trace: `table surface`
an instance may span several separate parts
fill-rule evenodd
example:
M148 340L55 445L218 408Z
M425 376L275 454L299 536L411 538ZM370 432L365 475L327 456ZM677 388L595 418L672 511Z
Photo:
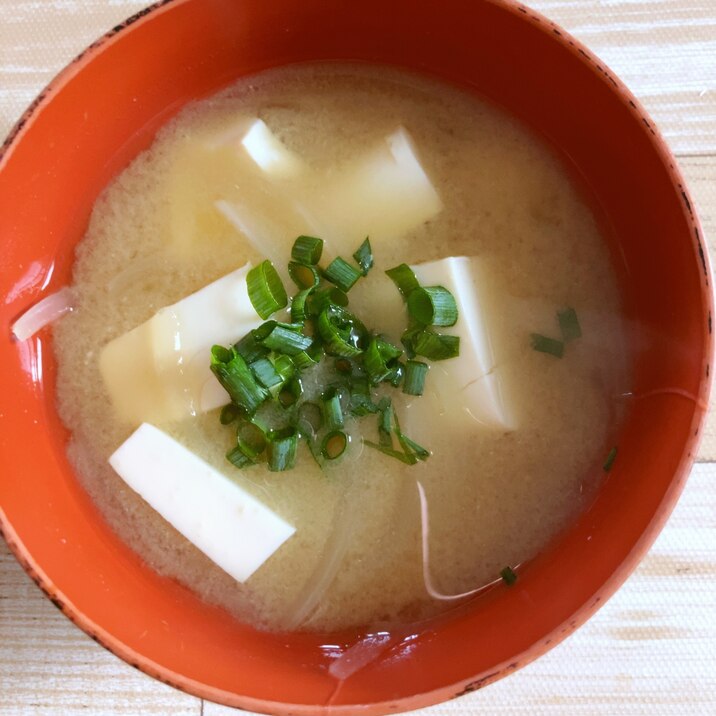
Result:
M647 557L625 585L587 625L535 663L480 692L419 713L425 716L503 713L525 715L715 714L716 706L716 417L707 426L697 463L674 514ZM716 240L716 0L531 0L530 5L557 21L593 49L642 99L676 154L696 202L711 247ZM0 539L0 716L71 716L82 713L97 716L161 714L219 716L233 711L179 692L141 674L101 648L56 611L19 567ZM0 138L53 75L98 35L148 4L143 0L0 0Z

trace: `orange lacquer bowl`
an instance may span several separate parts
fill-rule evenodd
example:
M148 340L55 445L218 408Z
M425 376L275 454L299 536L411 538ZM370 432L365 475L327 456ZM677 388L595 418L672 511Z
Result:
M678 498L693 459L707 399L712 352L710 275L698 221L672 156L641 107L607 68L561 29L523 6L504 0L363 0L357 3L310 0L175 0L155 6L114 29L77 59L34 102L3 147L0 172L0 527L22 565L67 616L114 653L156 678L207 699L252 710L281 714L352 713L378 714L426 706L485 685L538 657L584 622L622 583L654 540ZM212 94L243 75L286 63L321 60L363 60L407 67L471 89L507 108L551 142L585 183L610 230L607 234L621 286L634 352L634 393L650 397L633 402L619 439L619 457L592 507L546 551L523 568L517 586L496 588L470 606L437 620L408 643L399 643L339 684L329 673L324 643L350 644L355 635L269 635L240 624L174 582L152 572L109 529L79 485L65 455L66 432L58 419L54 399L54 362L46 330L23 345L11 339L10 326L42 294L70 283L74 246L83 235L94 200L110 179L151 142L156 130L189 101Z

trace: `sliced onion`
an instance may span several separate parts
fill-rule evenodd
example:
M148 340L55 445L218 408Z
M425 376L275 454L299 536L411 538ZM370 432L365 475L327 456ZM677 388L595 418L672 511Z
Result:
M351 509L355 502L354 495L360 489L358 481L353 479L341 496L333 518L331 529L318 564L287 611L288 617L287 629L294 630L303 625L313 614L319 605L321 600L333 582L350 545L356 521L355 510Z
M55 293L48 295L30 308L12 325L11 331L18 340L24 341L31 337L43 328L75 308L75 297L70 287L64 287Z
M420 499L421 528L422 536L422 560L424 584L427 592L433 599L445 601L450 601L457 600L472 596L487 589L492 585L490 584L462 593L451 595L444 594L435 589L432 583L429 566L429 518L427 500L424 488L420 482L416 482Z

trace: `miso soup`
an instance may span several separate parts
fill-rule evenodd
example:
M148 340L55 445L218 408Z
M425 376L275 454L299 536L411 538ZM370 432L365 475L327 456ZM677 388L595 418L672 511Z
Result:
M264 72L183 110L109 186L96 203L86 235L77 248L73 287L75 310L54 325L59 411L72 436L69 452L81 480L116 532L156 570L181 582L245 622L266 630L322 630L414 623L465 602L486 586L519 580L520 566L542 551L588 504L609 466L630 375L615 275L602 230L568 168L546 143L506 113L479 98L431 80L385 68L326 63Z

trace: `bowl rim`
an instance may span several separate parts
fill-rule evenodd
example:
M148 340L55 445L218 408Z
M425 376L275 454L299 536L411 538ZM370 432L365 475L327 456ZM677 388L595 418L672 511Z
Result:
M138 653L94 622L64 597L27 550L0 505L0 534L23 569L55 606L74 624L108 651L148 676L190 695L224 705L271 715L313 714L317 711L345 716L356 712L353 706L311 706L258 699L217 688L176 672ZM697 405L695 423L700 429L691 432L683 447L682 457L671 481L671 491L660 504L663 513L661 519L652 521L627 559L602 587L601 598L578 609L565 627L548 640L535 643L525 654L516 655L514 663L503 665L492 673L466 685L461 681L393 702L371 702L371 712L385 711L398 712L431 706L479 689L534 661L573 633L595 614L621 586L642 560L663 528L683 491L701 441L707 408ZM704 276L701 281L701 294L710 324L714 300L711 262L704 246L705 237L693 200L674 154L644 106L619 77L593 52L556 22L516 0L482 0L482 2L497 6L529 23L568 50L578 61L611 85L611 90L641 121L653 149L664 167L675 192L680 195L686 220L693 231ZM0 145L0 171L49 97L68 82L114 38L130 31L135 24L191 0L158 0L152 4L136 12L91 43L58 72L27 107ZM701 377L699 399L707 407L712 377ZM714 337L710 329L704 345L704 354L709 364L714 353Z

